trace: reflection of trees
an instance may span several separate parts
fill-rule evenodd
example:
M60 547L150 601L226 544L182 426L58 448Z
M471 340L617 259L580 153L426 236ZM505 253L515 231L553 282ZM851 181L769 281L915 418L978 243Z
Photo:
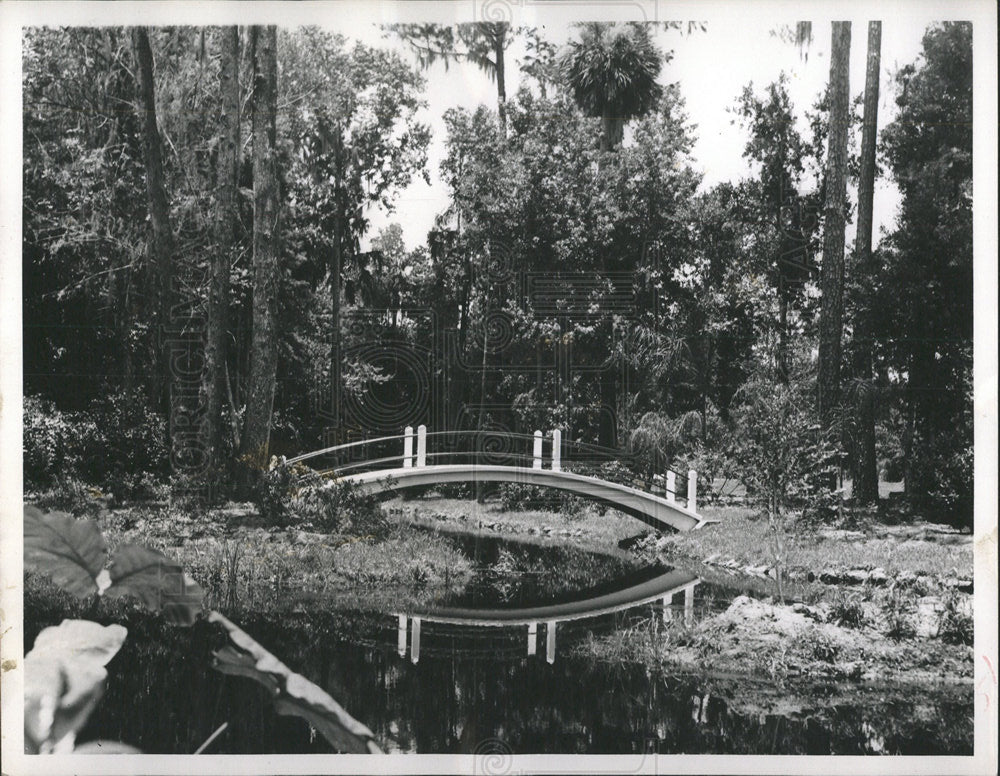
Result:
M641 666L595 664L568 657L548 666L543 657L503 661L424 653L417 667L396 655L383 616L317 613L278 621L250 617L247 623L265 647L283 657L289 666L318 682L357 718L368 724L391 750L430 752L472 751L483 740L494 736L518 752L641 753L649 742L661 753L868 754L881 746L886 754L972 753L972 692L967 688L903 688L866 691L860 686L791 685L781 688L749 681L657 676ZM301 720L277 715L259 688L251 682L219 674L210 668L212 653L225 639L204 623L182 632L147 617L129 616L126 624L131 634L119 657L109 665L108 691L83 734L88 738L117 738L151 753L189 753L224 720L230 725L216 745L219 753L328 752L321 737L311 742L308 727ZM26 622L28 644L42 627L64 617L61 612L46 615L46 621ZM133 713L137 698L155 699L159 713L141 717ZM377 644L381 632L385 647L352 645L355 637Z

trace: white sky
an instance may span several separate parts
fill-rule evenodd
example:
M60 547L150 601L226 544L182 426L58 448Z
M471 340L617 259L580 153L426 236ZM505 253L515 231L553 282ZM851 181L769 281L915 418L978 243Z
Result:
M825 87L829 74L830 22L814 22L812 43L804 60L796 46L770 34L781 24L794 24L794 17L779 19L771 17L710 21L706 32L683 35L676 31L658 31L656 40L662 50L673 49L675 58L661 72L662 82L679 82L690 122L696 126L693 164L704 176L703 187L744 177L751 172L742 156L747 134L728 111L748 81L759 91L785 71L789 77L789 90L804 136L809 137L804 115ZM426 72L428 107L421 119L431 125L434 136L428 153L432 184L416 181L398 196L394 214L371 211L370 239L387 223L400 222L409 249L423 243L437 213L447 207L448 193L439 176L439 165L444 153L445 136L442 116L447 109L458 106L473 108L481 103L496 109L496 86L472 64L436 64ZM918 58L921 38L932 17L900 17L883 20L879 129L894 119L895 95L891 81L896 69ZM853 97L864 92L867 20L855 20L852 30L850 89ZM876 183L875 208L876 243L881 227L891 227L898 202L898 192L889 179ZM329 25L332 29L370 44L397 48L414 64L415 57L392 37L384 37L375 23L361 27ZM523 40L517 40L507 52L507 99L516 93L520 80L519 61L523 53ZM544 26L544 37L560 47L574 32L568 23L574 17L564 14L568 19ZM848 230L849 245L854 235Z

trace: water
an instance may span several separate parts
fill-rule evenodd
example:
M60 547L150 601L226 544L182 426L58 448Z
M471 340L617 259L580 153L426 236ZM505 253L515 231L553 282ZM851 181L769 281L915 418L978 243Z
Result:
M593 619L559 623L557 657L550 665L540 633L538 655L527 655L525 627L473 627L424 622L419 662L397 652L397 618L390 612L355 612L312 601L305 613L235 616L243 627L283 661L321 686L375 733L385 751L433 753L494 752L539 753L962 754L972 753L972 692L967 690L869 690L830 685L776 687L747 680L652 675L641 666L605 664L571 655L576 639L645 621L663 611L648 603ZM190 629L173 628L138 612L128 617L129 639L109 667L108 690L78 740L117 739L151 753L191 753L223 722L230 723L208 752L241 754L330 752L329 745L298 718L277 716L261 687L247 679L220 675L211 668L211 653L226 641L213 627L201 623ZM555 547L525 546L501 540L457 539L478 564L477 579L464 592L440 593L433 605L509 608L563 603L614 592L663 575L665 568L642 568L623 555L605 555ZM723 604L734 592L703 583L695 589L694 617ZM27 644L53 619L26 621Z

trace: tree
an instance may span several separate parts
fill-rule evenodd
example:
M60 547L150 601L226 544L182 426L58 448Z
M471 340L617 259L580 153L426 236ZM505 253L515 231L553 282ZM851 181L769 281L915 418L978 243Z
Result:
M392 31L411 47L416 54L421 68L426 69L440 60L448 67L449 62L465 60L475 65L495 82L497 90L497 107L499 123L504 137L507 130L507 102L505 52L513 39L513 31L508 22L476 22L460 24L454 27L432 23L387 25L386 29Z
M587 23L582 26L579 40L570 42L562 57L562 65L574 100L587 115L601 118L601 151L614 151L621 142L625 123L632 118L645 114L656 104L663 91L657 81L664 59L651 39L647 26L640 24Z
M211 262L211 275L207 308L207 326L203 380L204 413L203 438L210 470L217 472L220 462L222 396L225 390L226 370L226 343L230 287L230 268L238 220L237 204L240 145L239 27L232 26L224 29L221 34L220 65L221 116L218 140L216 188L217 205L214 224L215 249Z
M156 268L156 324L159 360L159 391L166 415L170 418L169 435L173 435L175 416L175 398L171 394L172 379L171 368L174 322L172 318L175 248L166 189L160 136L157 123L152 54L147 29L135 26L132 30L132 42L136 68L138 104L137 108L142 121L143 156L146 174L147 196L152 235L149 244L149 250Z
M562 57L562 65L574 100L586 115L601 118L600 148L602 152L614 151L621 144L625 122L652 110L664 92L658 81L664 58L652 41L647 26L639 24L614 25L601 23L587 23L582 26L579 40L570 42ZM617 378L618 355L612 351L600 374L600 409L599 443L608 448L616 446ZM615 336L613 320L609 318L603 327L613 347ZM606 259L602 253L602 271L606 269Z
M266 468L275 387L278 332L276 328L279 266L280 210L276 161L277 65L277 28L273 26L255 27L251 28L251 46L253 62L252 113L253 141L254 225L253 246L253 331L250 378L245 420L240 449L242 463L247 470Z
M972 404L973 281L972 218L972 26L967 22L935 24L925 32L920 60L902 69L896 77L898 115L882 134L884 156L903 197L895 229L879 249L884 268L872 303L873 331L884 333L876 343L887 370L894 374L905 396L905 426L903 438L907 495L915 507L940 509L942 517L971 525L973 425Z
M881 21L871 21L868 28L867 59L858 197L858 219L854 253L856 265L864 276L871 278L877 271L872 258L873 198L876 167L876 151L881 39ZM878 477L876 455L875 409L876 397L873 376L872 330L869 313L862 311L857 320L855 335L858 350L855 388L856 400L856 425L853 461L854 465L853 498L862 504L878 503Z
M833 22L829 89L830 109L830 128L828 142L825 189L823 255L820 279L822 295L819 329L818 409L822 423L827 426L832 422L833 411L838 401L840 385L843 317L844 251L845 244L847 153L847 138L850 119L849 64L851 29L849 22Z
M778 80L768 86L764 97L757 96L751 84L745 87L735 111L750 133L743 156L760 164L759 185L745 189L752 218L770 245L768 274L777 293L778 305L778 377L783 380L789 350L790 314L802 300L801 288L814 271L811 255L811 243L816 225L814 195L799 193L809 149L795 127L795 118L787 87L788 77L783 73Z

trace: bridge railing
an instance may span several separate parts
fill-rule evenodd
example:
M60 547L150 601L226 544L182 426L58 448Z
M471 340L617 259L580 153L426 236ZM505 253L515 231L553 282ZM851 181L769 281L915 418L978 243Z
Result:
M454 464L498 465L578 473L618 481L631 487L645 488L638 477L616 477L601 470L601 464L620 460L621 452L586 443L562 440L562 430L554 429L548 435L537 429L533 434L491 430L429 432L424 424L415 429L408 425L401 434L358 440L329 447L287 459L284 463L291 465L310 463L310 468L326 475L340 476L368 471L417 468ZM681 503L691 511L697 511L697 472L692 469L684 475L669 470L654 477L654 484L661 484L664 498L670 502Z

